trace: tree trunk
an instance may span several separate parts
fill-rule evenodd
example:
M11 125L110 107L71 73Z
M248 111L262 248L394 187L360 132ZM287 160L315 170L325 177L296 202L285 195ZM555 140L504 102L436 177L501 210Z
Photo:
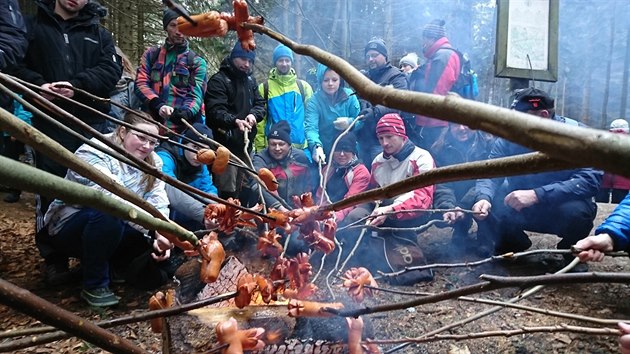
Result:
M384 18L385 18L383 38L386 44L388 51L389 55L389 59L392 60L392 50L394 41L393 26L394 28L393 20L393 16L392 1L388 1L383 4L384 8Z
M138 43L138 28L136 24L139 18L133 14L138 14L138 6L137 2L131 1L121 1L119 4L121 12L117 22L118 34L117 32L118 45L123 52L127 55L134 64L137 62L136 58L140 57L141 52L139 52Z
M295 37L300 41L302 41L303 16L295 16ZM300 74L301 62L301 56L299 56L295 63L295 71ZM299 9L302 9L302 4L303 0L296 0L295 4L294 6ZM303 14L304 16L307 14Z
M629 93L628 90L630 71L630 22L628 22L628 26L626 36L626 50L624 64L623 76L622 83L621 96L620 117L627 117L627 102ZM630 4L627 4L626 19L628 15L630 17Z
M612 63L613 51L614 47L615 23L617 6L615 1L614 9L616 10L611 14L610 34L608 42L609 44L609 53L607 57L606 74L605 88L604 91L602 107L602 112L600 124L600 128L605 129L608 124L608 114L607 110L610 93L610 84Z

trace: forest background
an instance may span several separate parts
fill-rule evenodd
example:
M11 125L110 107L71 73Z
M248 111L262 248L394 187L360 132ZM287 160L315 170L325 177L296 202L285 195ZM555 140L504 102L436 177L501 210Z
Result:
M434 19L446 20L447 36L454 47L468 54L479 79L479 101L504 107L509 106L509 79L494 77L494 64L497 6L494 0L247 0L251 14L264 16L267 26L300 43L315 45L345 59L359 69L364 69L364 46L374 36L383 38L388 46L390 60L395 66L405 53L416 52L422 58L421 41L422 27ZM618 118L630 118L629 94L628 90L630 69L630 2L625 0L558 0L560 8L559 17L559 35L558 82L536 82L537 87L544 89L556 98L556 107L559 114L579 120L595 128L607 128L611 121ZM162 28L162 2L158 0L99 0L110 11L102 24L113 33L116 43L136 65L145 48L164 42L165 33ZM224 38L191 39L192 48L205 57L209 64L209 76L217 71L221 60L228 54L236 40L235 32ZM261 81L272 66L271 53L278 43L267 37L256 34L257 52L254 75ZM232 12L231 0L180 0L181 4L193 14L214 10ZM294 65L300 78L314 81L314 72L317 62L310 58L297 56ZM19 0L23 13L28 16L36 12L35 0Z

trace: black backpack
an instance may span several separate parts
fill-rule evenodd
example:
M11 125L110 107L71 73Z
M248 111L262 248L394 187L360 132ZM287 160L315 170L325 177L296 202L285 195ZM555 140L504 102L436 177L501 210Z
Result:
M457 80L451 89L451 91L458 93L461 97L474 100L478 95L478 85L476 72L472 69L470 60L467 54L461 52L456 49L448 47L443 47L440 49L444 49L454 51L458 55L460 63L460 71Z

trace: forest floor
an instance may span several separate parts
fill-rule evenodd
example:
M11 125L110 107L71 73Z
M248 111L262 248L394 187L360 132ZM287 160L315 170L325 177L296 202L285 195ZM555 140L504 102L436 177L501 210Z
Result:
M113 290L122 298L118 307L108 309L94 309L85 305L79 297L80 284L62 287L45 286L41 272L42 262L33 241L34 197L26 192L21 201L15 204L0 203L0 277L89 320L98 321L146 311L148 298L154 293L121 286L112 286ZM439 341L409 346L398 353L447 353L452 354L475 353L613 353L617 351L617 337L580 335L565 332L525 334L509 337L495 337L457 341ZM627 285L611 284L549 286L518 303L538 308L604 318L630 318L629 290ZM453 300L408 309L371 315L370 319L377 339L394 339L414 337L484 311L492 306ZM406 291L438 293L478 282L479 274L516 275L544 274L551 270L532 260L524 262L496 262L477 267L436 269L434 280L411 287L394 287L384 284L380 286ZM496 313L443 333L460 334L496 330L557 325L564 323L592 327L602 326L535 313L506 308ZM151 333L147 321L114 328L111 330L154 354L161 350L160 335ZM424 251L430 263L437 262L443 263L461 261L448 254L449 230L432 228L421 237L426 237ZM99 353L103 351L79 339L72 338L14 352L19 353ZM40 326L40 322L7 307L0 305L0 331ZM629 259L607 257L602 263L590 264L590 271L615 272L630 272ZM551 235L532 234L533 248L540 249L554 248L559 239ZM503 289L474 296L505 301L520 293L520 289ZM409 300L408 296L379 292L370 304L397 302ZM596 225L613 210L614 205L600 204ZM0 339L0 346L15 339ZM475 258L465 257L469 261Z

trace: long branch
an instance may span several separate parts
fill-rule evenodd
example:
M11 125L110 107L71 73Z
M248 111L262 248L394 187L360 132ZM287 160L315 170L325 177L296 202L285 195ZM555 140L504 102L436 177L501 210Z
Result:
M178 225L155 218L143 212L139 212L135 207L123 203L99 191L54 175L8 158L0 156L0 176L3 184L14 188L52 197L56 197L68 204L88 205L113 216L141 225L147 229L160 231L175 235L184 235L185 239L196 244L197 239L192 232L184 230Z
M523 113L452 96L441 96L411 91L406 91L377 85L343 59L314 46L297 43L284 36L261 25L243 23L243 27L266 35L286 45L298 54L309 56L339 73L341 77L363 97L373 104L379 104L404 111L458 123L502 137L526 147L543 152L554 158L587 166L592 166L630 178L630 140L623 136L599 130L558 123L549 119L544 119Z
M174 307L135 314L110 320L101 321L94 323L101 328L109 328L152 319L160 317L167 317L181 314L188 311L231 299L237 295L236 291L223 294L195 302ZM30 329L13 331L1 333L0 338L10 338L18 336L29 336L29 337L0 344L0 352L6 352L13 351L64 339L71 337L71 335L63 331L59 331L54 327L47 326ZM34 334L44 334L44 335L33 337Z
M371 340L363 342L366 344L372 343L377 344L419 343L447 340L465 340L500 336L507 337L530 333L556 333L563 332L576 333L590 335L613 336L619 336L621 332L617 329L607 328L597 328L577 326L562 324L560 325L550 326L524 327L508 330L499 330L462 334L439 334L427 337L377 340Z
M334 309L328 311L342 317L357 317L362 315L383 312L398 310L430 303L434 303L467 295L509 287L525 287L535 285L553 285L583 283L630 283L630 273L583 273L581 274L570 274L550 275L523 277L504 277L488 275L481 275L482 282L434 295L421 297L413 300L370 307L366 307L350 310L335 311Z
M97 326L91 322L57 306L3 279L0 279L0 302L8 306L35 318L44 323L52 325L113 353L139 353L146 354L147 352L136 346L128 340Z
M472 162L450 166L436 168L392 184L385 187L378 188L357 194L332 204L320 207L325 211L336 211L359 204L375 200L381 200L391 198L418 188L440 183L462 180L464 175L466 179L488 178L508 176L567 169L580 165L554 159L542 153L530 153L524 155Z

